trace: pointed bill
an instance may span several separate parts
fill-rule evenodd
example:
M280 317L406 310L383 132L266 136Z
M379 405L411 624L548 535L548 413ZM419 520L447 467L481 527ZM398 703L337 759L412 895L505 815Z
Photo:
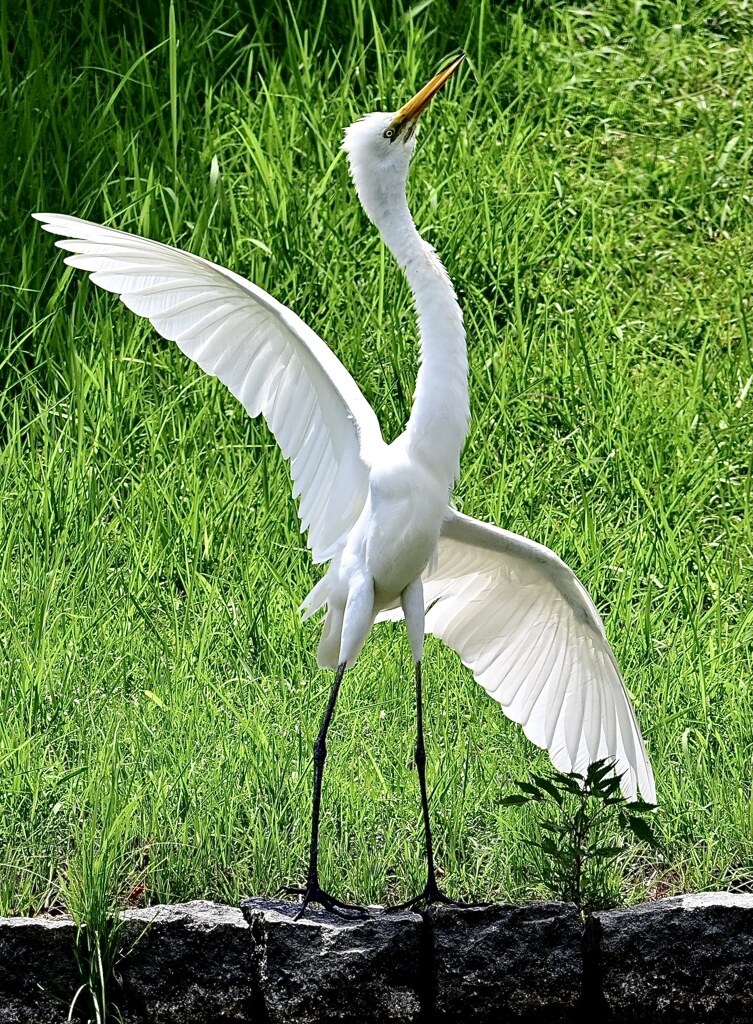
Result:
M391 126L398 129L406 123L415 122L436 94L445 84L458 68L464 59L465 55L461 53L454 61L438 74L397 112Z

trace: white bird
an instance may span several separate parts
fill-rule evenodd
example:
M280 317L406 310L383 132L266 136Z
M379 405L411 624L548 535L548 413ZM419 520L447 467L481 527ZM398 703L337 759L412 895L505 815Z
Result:
M301 914L312 900L335 912L346 905L320 888L318 870L319 809L328 730L344 673L353 666L375 621L404 617L415 667L417 719L416 757L424 821L428 869L426 889L406 905L447 901L436 882L425 777L421 675L425 631L436 635L457 652L478 681L535 744L547 749L557 769L584 774L590 762L611 757L626 798L656 801L653 774L636 719L596 607L574 573L551 549L458 512L449 503L469 422L468 368L463 317L451 282L434 249L418 234L406 202L406 182L420 115L463 60L462 54L397 112L374 112L347 128L343 145L359 200L409 281L418 315L421 360L413 405L405 431L389 445L383 441L377 418L349 373L329 348L296 314L243 277L200 257L153 241L62 214L35 214L46 230L64 237L55 244L74 253L64 262L89 273L94 283L113 293L211 375L219 377L252 416L263 415L290 464L301 524L316 563L330 562L327 572L304 601L305 617L326 608L317 664L335 670L334 685L315 746L311 841L306 885L285 890L302 896Z

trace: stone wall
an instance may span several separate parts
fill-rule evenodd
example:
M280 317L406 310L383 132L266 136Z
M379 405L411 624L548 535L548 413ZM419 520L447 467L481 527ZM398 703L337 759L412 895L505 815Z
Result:
M711 893L678 897L628 909L593 914L584 925L573 907L555 903L432 909L427 915L376 910L364 919L344 921L316 909L295 923L293 903L262 899L247 900L240 910L202 901L123 912L120 953L110 980L109 997L125 1024L331 1024L431 1024L597 1022L749 1024L753 1019L753 896ZM75 955L76 928L70 920L0 919L0 1024L63 1024L81 982ZM84 1004L79 998L72 1019L80 1020Z

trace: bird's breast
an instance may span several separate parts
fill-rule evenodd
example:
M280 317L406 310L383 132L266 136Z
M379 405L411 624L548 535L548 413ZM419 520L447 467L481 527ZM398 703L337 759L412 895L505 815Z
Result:
M448 493L418 466L392 466L388 472L373 474L367 507L365 555L367 567L374 581L376 603L380 608L395 601L407 586L420 576L434 554L447 505Z

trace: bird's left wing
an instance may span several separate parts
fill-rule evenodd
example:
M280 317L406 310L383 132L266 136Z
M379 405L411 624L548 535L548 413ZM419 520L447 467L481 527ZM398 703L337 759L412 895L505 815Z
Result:
M148 318L162 336L173 341L208 374L218 377L241 402L252 417L262 413L291 466L302 531L308 530L308 543L316 563L330 560L342 547L365 503L372 455L383 442L376 416L349 373L329 348L296 314L244 278L200 257L151 240L66 215L34 214L46 230L65 237L55 244L74 253L65 263L89 272L94 283L119 295L129 310Z
M655 786L652 770L630 700L595 606L574 573L555 553L542 545L449 509L442 528L436 562L423 576L427 631L439 637L457 652L487 692L501 704L506 715L522 725L529 740L548 750L556 768L584 774L591 762L610 757L622 776L622 791L629 800L636 800L639 788L644 800L655 802ZM401 617L394 609L379 618Z

